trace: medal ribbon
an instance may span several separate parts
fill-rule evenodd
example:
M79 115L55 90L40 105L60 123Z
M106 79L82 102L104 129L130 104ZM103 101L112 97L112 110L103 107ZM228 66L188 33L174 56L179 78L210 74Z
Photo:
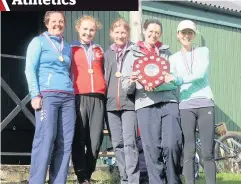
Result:
M183 51L181 50L182 55L186 70L187 70L188 74L191 74L192 72L192 68L194 60L194 50L192 46L191 53L191 66L189 67L188 63Z
M59 50L56 46L45 32L43 34L47 39L49 42L49 44L50 42L52 46L57 52L57 54L58 52L61 57L62 55L62 51L64 46L63 42L63 38L61 38L61 42L59 46Z
M89 69L92 69L92 64L93 52L92 48L93 50L93 46L92 42L91 42L89 47L87 51L86 49L83 45L84 49L84 50L87 60L87 64L88 62Z

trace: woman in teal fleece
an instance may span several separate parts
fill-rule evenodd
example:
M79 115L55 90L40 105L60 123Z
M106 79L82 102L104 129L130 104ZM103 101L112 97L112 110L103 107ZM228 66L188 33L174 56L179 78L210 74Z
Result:
M191 20L184 20L179 23L177 30L177 37L182 46L181 50L172 55L169 59L171 68L171 74L167 74L164 81L167 83L171 82L177 85L180 85L179 107L181 116L181 124L184 137L184 166L183 170L185 178L186 184L195 184L194 167L196 132L196 127L198 126L202 148L202 156L204 164L204 171L207 184L216 184L216 167L213 158L214 130L215 132L214 111L213 95L209 84L208 77L209 55L209 51L207 47L194 47L192 43L196 33L196 26Z
M44 184L45 182L48 165L50 165L49 172L49 184L65 184L67 176L74 132L75 120L75 104L73 84L70 78L71 54L70 46L64 42L62 35L64 31L65 23L63 12L54 11L50 11L45 13L44 22L48 30L32 39L32 40L28 46L26 57L26 65L25 72L31 97L31 105L35 111L36 125L33 143L32 145L31 162L29 184Z

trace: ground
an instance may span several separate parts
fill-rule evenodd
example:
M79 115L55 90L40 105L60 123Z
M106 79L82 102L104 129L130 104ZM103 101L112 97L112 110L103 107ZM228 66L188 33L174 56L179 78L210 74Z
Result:
M11 184L27 184L26 180L28 176L29 168L28 166L8 166L2 165L1 168L1 183L4 184L4 183ZM119 179L118 170L114 170L111 175L107 167L101 167L103 168L98 168L96 172L93 173L92 178L93 179L92 183L95 184L120 184ZM241 175L239 174L233 174L219 173L217 176L217 184L241 184ZM67 184L76 184L76 178L74 174L72 169L71 168L68 176L68 180ZM198 179L197 184L205 184L204 174L200 172L200 178ZM148 184L148 182L143 182L143 184Z

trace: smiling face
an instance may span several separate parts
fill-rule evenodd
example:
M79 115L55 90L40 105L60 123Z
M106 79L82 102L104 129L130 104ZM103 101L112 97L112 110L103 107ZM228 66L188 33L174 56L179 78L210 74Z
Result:
M184 46L188 46L187 47L192 45L192 41L194 40L195 36L195 34L193 30L189 29L185 29L181 31L178 31L177 33L177 37L182 45Z
M159 40L161 36L161 29L160 25L159 25L155 23L150 23L147 28L147 29L143 31L145 39L145 42L150 45L155 45L158 40L159 42Z
M82 20L78 28L77 29L79 36L80 42L84 44L88 44L92 42L96 33L96 23L94 21L88 20Z
M113 32L112 30L110 34L112 39L113 39L114 43L118 45L118 46L122 46L126 44L126 43L129 39L129 32L125 29L124 25L120 25L120 26L114 28Z
M63 34L65 27L65 21L63 15L60 13L56 12L51 14L50 13L48 21L46 22L46 26L47 28L49 33L54 36L59 36Z

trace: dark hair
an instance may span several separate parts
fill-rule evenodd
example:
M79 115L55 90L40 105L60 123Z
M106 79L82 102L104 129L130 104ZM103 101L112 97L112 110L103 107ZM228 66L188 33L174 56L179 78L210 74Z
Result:
M160 26L161 31L162 33L162 25L160 21L156 19L148 19L144 22L143 27L145 31L148 27L150 23L151 24L156 24Z

